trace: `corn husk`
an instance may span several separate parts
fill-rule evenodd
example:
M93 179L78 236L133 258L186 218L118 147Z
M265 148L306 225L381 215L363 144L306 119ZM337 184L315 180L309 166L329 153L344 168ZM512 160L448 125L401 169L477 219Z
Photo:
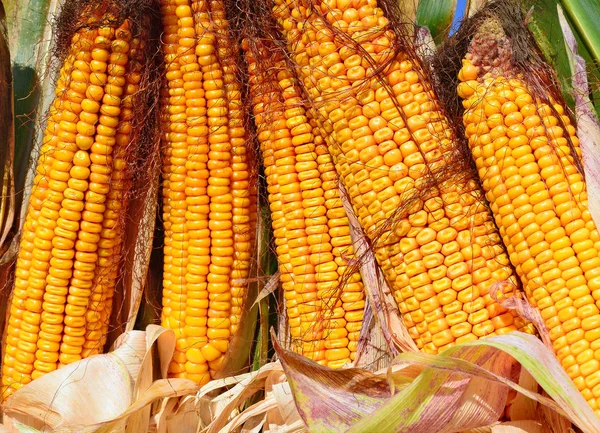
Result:
M9 47L4 7L0 4L0 81L1 85L0 92L0 259L8 247L5 244L13 224L15 213L15 195L13 166L14 156L13 98L11 61Z
M175 347L175 337L174 332L152 324L144 331L132 331L122 335L117 341L112 352L87 358L64 367L35 380L9 397L4 405L4 426L12 432L19 432L22 425L44 431L49 430L63 433L78 432L83 433L102 432L147 433L150 420L149 405L158 399L193 394L199 387L187 379L166 379L166 372Z
M568 377L553 354L537 339L530 335L516 332L508 335L489 338L453 347L436 356L419 353L405 353L398 356L390 370L373 374L359 369L333 370L322 367L295 354L276 347L293 393L299 413L311 432L339 431L344 432L401 432L453 433L495 426L503 414L509 388L516 391L557 415L554 421L539 411L524 411L521 415L535 416L535 419L512 421L517 422L535 421L549 431L564 431L565 425L561 417L568 419L585 433L600 432L600 422ZM519 383L519 375L513 373L518 366L528 372L535 381L528 379ZM533 390L538 384L549 396L543 395Z
M585 60L578 53L578 44L574 34L561 8L558 4L558 13L569 61L572 77L573 96L575 100L575 111L585 174L588 193L589 208L596 225L600 225L600 124L594 113L594 108L589 98L589 87Z

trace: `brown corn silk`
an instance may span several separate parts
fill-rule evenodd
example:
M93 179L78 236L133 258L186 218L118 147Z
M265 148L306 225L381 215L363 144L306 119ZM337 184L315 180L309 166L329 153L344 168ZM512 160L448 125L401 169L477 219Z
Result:
M302 86L317 115L317 123L333 158L336 170L349 195L361 226L372 243L376 258L393 290L405 324L419 349L433 354L454 344L517 330L534 332L533 327L514 313L503 308L489 295L493 284L504 281L500 296L515 296L518 283L481 190L470 167L464 163L452 129L430 85L427 73L408 42L411 27L385 17L395 17L393 2L380 2L380 8L376 0L275 0L269 4L297 69Z
M298 85L294 70L285 60L283 50L266 40L254 35L245 40L245 46L251 98L258 139L262 152L276 248L293 350L319 363L333 368L352 363L355 358L364 315L364 291L360 275L350 263L354 256L348 221L340 196L337 174L326 144Z
M248 279L255 236L257 180L252 176L250 150L247 138L238 65L239 46L232 37L226 17L224 1L189 1L161 0L161 11L163 26L162 44L166 74L162 92L163 178L162 197L165 234L162 325L174 330L177 338L176 350L169 372L171 377L186 377L202 385L220 374L229 357L237 355L228 353L232 339L238 332L248 288Z
M586 186L581 165L581 151L575 128L559 92L551 69L543 62L531 37L522 25L523 17L518 9L494 4L475 16L458 40L464 49L453 60L457 66L463 54L462 66L458 73L458 94L462 99L465 133L485 191L503 240L530 302L538 308L549 332L557 357L568 374L596 413L600 415L600 237L589 210Z
M144 135L141 130L147 119L138 113L148 114L148 95L140 87L147 61L149 19L147 14L150 2L124 0L103 2L75 1L65 5L57 22L56 59L60 69L53 101L49 111L22 233L3 353L2 380L2 399L6 398L27 383L62 366L102 352L107 336L116 284L121 272L120 266L124 242L123 230L129 197L132 192L132 164L137 163L139 146Z

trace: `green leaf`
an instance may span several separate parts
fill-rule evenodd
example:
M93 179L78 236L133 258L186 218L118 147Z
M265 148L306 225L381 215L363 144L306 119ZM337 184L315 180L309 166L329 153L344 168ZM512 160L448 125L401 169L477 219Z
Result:
M578 132L582 154L587 184L589 209L596 224L600 223L600 124L593 111L593 107L588 97L589 87L584 60L578 54L578 47L571 28L566 21L562 8L558 5L558 11L565 40L573 79L573 92L576 103L575 113L577 122Z
M60 0L9 0L5 2L8 12L8 22L10 43L11 49L14 54L12 67L14 80L14 114L15 134L14 177L16 196L16 214L20 215L23 210L22 204L24 200L28 200L28 194L22 194L26 188L26 180L32 152L35 147L36 136L39 132L42 117L53 94L52 90L54 81L47 70L52 34L50 14L56 11ZM12 248L12 253L16 252L16 248ZM44 99L42 95L50 95Z
M600 6L597 0L561 0L561 3L583 42L590 54L593 60L597 65L600 64L600 31L597 24L600 22Z
M0 258L6 250L5 244L13 223L15 213L13 159L14 151L13 103L12 96L12 77L10 63L11 58L8 43L4 7L0 1Z
M428 28L436 44L442 43L447 37L453 22L458 0L421 0L418 7L416 16L417 24Z
M556 71L563 96L568 104L573 107L574 101L571 91L571 73L568 56L564 46L564 41L556 7L559 2L558 0L522 0L522 7L524 12L532 11L528 24L528 28L533 34L546 60ZM579 53L585 60L590 74L600 78L600 72L598 68L598 64L594 64L592 55L584 43L582 37L572 21L567 17L571 26L577 30L575 34L579 47ZM592 92L591 98L597 113L600 114L600 86ZM581 3L591 3L596 0L588 1ZM595 11L593 16L597 16L599 12ZM581 2L576 0L572 3Z

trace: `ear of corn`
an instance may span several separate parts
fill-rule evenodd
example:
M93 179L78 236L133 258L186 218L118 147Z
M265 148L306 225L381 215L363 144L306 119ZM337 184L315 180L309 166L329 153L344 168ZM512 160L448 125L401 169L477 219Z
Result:
M346 214L340 199L336 172L331 158L318 127L307 111L294 75L280 56L274 56L272 64L268 61L266 45L252 51L246 46L251 94L258 137L262 151L267 181L274 234L291 335L294 349L317 362L330 367L340 367L354 360L363 319L364 301L363 286L358 272L348 272L348 260L354 256Z
M392 287L405 323L419 348L432 354L453 344L519 329L534 332L530 325L498 305L490 296L490 289L495 282L507 281L505 296L513 296L518 285L477 182L454 175L440 181L435 188L425 188L427 180L439 176L445 166L457 160L451 131L419 64L405 53L396 54L394 46L397 36L385 26L390 25L375 0L347 0L307 1L303 5L276 0L273 12L283 31L300 72L306 92L318 110L320 122L337 170L349 195L362 227L373 241L376 258ZM405 205L406 216L390 227L385 221ZM381 73L376 69L387 64ZM336 32L347 38L336 37Z
M534 95L523 77L510 70L510 52L501 53L494 65L489 64L485 52L492 47L511 47L498 23L488 22L474 38L459 75L458 93L463 99L466 134L489 202L512 263L521 279L530 302L540 310L560 362L592 408L600 415L600 236L589 211L585 180L574 162L582 156L576 132L562 105L553 102L545 103Z
M176 351L169 371L172 377L186 377L202 385L221 372L232 337L238 329L246 296L256 214L256 186L251 180L240 86L237 77L235 45L228 35L228 28L222 1L182 1L162 0L163 40L167 82L163 92L164 155L163 160L163 207L165 238L165 257L162 324L175 331L177 338Z
M18 256L2 369L3 399L27 383L61 366L100 352L105 344L111 310L111 300L117 278L121 241L120 230L126 204L126 193L130 186L125 149L131 145L132 98L138 90L143 49L141 39L132 37L131 22L126 19L119 27L106 25L91 29L82 29L73 36L70 50L61 70L37 166Z

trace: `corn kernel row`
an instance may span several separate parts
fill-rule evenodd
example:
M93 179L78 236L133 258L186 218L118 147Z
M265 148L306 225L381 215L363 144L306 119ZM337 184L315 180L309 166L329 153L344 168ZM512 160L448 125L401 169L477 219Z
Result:
M165 257L162 325L175 330L177 338L176 351L169 371L173 377L186 377L202 385L220 373L233 335L238 329L247 291L256 216L256 187L251 181L240 86L236 70L234 45L229 35L222 1L182 1L163 0L161 9L163 22L163 50L166 68L166 85L163 89L163 125L165 149L163 159L163 207L165 238Z
M347 217L340 198L336 172L332 160L315 121L305 108L303 99L295 77L280 56L265 65L259 64L258 57L264 62L265 46L251 51L246 40L246 54L249 70L250 89L258 136L264 160L275 241L290 330L295 350L319 363L332 367L340 367L354 360L363 319L364 293L360 276L357 272L347 274L348 260L353 254Z

